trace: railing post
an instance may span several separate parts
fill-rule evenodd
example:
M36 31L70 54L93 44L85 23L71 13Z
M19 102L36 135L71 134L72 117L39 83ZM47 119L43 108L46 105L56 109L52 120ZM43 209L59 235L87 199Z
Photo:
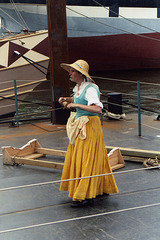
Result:
M140 90L140 81L138 81L137 84L138 98L138 135L141 136L141 105Z
M17 92L17 87L16 80L14 80L14 86L15 98L16 112L16 126L19 126L19 119L18 106Z

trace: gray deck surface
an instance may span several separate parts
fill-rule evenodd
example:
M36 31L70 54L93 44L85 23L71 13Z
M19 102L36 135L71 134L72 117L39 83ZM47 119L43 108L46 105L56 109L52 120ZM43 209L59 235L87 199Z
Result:
M156 240L160 239L160 170L146 170L123 174L115 175L116 181L119 188L119 193L95 199L93 206L76 209L71 208L71 200L68 196L68 192L59 192L59 183L19 189L0 191L0 239L11 240L38 240L49 240L53 239L58 240L79 240L90 239L96 240L100 239L111 240ZM152 116L142 116L142 123L142 137L138 137L137 122L137 115L128 115L126 120L120 121L108 120L104 122L103 129L105 142L107 146L126 147L160 151L160 121L154 121ZM12 128L2 125L0 127L0 146L7 146L20 147L26 144L30 140L36 138L42 146L47 148L67 150L68 140L65 130L46 122L41 125L37 124L37 126L31 124L23 125L17 128ZM9 166L3 165L2 155L0 158L0 189L11 187L57 180L61 178L61 170L47 169L30 166ZM126 162L125 168L120 169L116 172L132 169L144 169L142 163ZM32 226L31 228L25 229L19 229L17 228ZM9 232L1 233L2 230L12 230ZM35 226L35 225L47 223L45 226ZM75 219L81 217L90 216L89 218ZM64 222L56 222L61 220ZM56 159L61 161L62 159Z

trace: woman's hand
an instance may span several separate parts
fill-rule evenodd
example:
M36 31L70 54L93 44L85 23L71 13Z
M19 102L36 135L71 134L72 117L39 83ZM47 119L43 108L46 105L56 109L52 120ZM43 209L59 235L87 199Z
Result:
M59 101L60 104L63 104L64 101L66 101L66 98L64 97L60 97L58 101Z
M73 101L73 97L60 97L59 100L58 100L61 105L63 105L63 102L67 102L67 104L72 102Z
M78 107L78 104L74 103L71 103L67 104L66 108L70 110L74 108Z

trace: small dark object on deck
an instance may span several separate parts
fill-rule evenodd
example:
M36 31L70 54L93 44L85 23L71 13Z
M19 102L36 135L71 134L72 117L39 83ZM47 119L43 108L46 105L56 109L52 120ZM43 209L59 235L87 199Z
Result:
M160 120L160 115L158 115L156 120Z
M81 201L73 201L71 205L72 208L76 208L90 206L94 204L94 200L92 199L86 199L80 202Z

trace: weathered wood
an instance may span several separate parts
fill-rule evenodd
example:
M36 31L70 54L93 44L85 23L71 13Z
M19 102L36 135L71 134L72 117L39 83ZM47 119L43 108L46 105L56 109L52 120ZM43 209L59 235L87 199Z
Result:
M34 154L35 152L35 148L37 147L41 148L41 146L37 140L36 139L32 139L32 140L27 143L27 144L20 148L15 148L10 146L2 147L3 160L3 164L11 165L15 165L14 164L12 160L13 155L14 156L19 157L17 156L22 157L23 157L27 155ZM42 154L41 155L42 157Z
M125 163L122 155L119 149L120 148L115 148L111 150L108 155L110 164L112 169L112 170L116 170L120 168L125 167Z
M24 164L28 165L45 167L50 168L62 169L64 164L56 162L50 161L39 160L38 158L45 156L46 154L49 155L65 157L66 153L66 151L59 150L53 149L43 148L40 144L36 139L32 139L26 144L22 147L20 148L15 148L10 146L6 147L2 147L3 159L3 164L11 165L20 164ZM120 151L117 147L111 151L108 155L112 170L115 170L125 166L125 163Z
M125 161L137 162L138 163L142 163L148 158L138 157L124 156L123 156Z
M35 148L35 152L45 154L57 156L61 156L65 157L66 153L66 151L52 149L44 148Z
M31 159L35 159L46 156L43 154L37 153L33 153L35 154L26 155L25 158Z
M112 171L114 171L121 168L125 167L125 165L123 164L117 164L111 167Z
M32 159L21 157L12 157L12 161L16 164L21 164L35 166L47 168L52 168L62 170L64 165L64 163L53 162L51 161L38 160Z
M38 80L31 82L19 85L17 85L17 89L28 86L32 85L36 83L44 82L46 79L41 79L43 80ZM14 87L8 87L10 88L0 89L0 93L2 93L8 91L14 90Z
M119 147L120 151L121 151L122 155L127 156L137 157L148 158L154 158L152 159L156 158L157 155L158 159L160 159L160 152L158 151L145 150L137 149L125 148ZM110 146L106 146L107 150L109 151L113 149L114 148L116 147Z
M60 65L63 61L67 63L69 59L68 48L67 28L66 17L66 1L64 0L48 0L47 3L48 28L49 36L49 41L50 63L50 77L52 88L53 97L52 98L53 100L52 105L53 109L58 108L60 108L61 107L58 101L59 97L64 96L70 96L70 84L69 80L68 73L61 68ZM52 120L51 118L52 123L58 124L65 124L69 115L69 111L61 109L59 109L55 111L53 110L52 113Z
M17 93L17 96L24 95L28 93L33 91L33 89L29 89L31 90L27 90L22 92ZM0 100L3 100L9 98L15 97L15 94L11 94L9 95L5 95L7 96L0 97Z

